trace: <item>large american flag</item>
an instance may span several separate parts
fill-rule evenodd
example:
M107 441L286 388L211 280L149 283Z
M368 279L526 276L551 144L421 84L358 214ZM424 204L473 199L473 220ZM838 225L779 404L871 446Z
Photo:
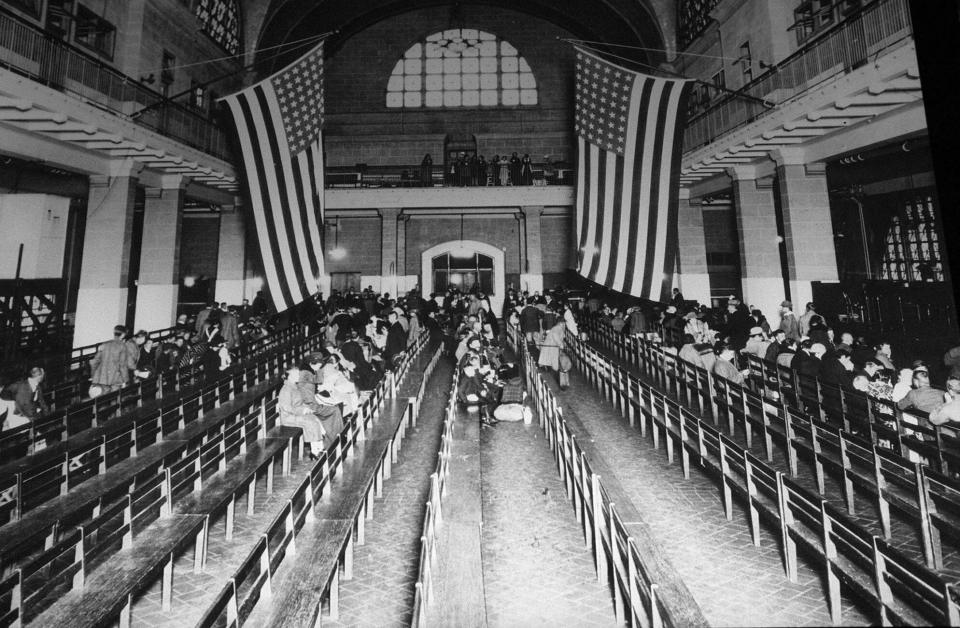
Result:
M322 157L323 79L323 42L279 72L250 87L223 99L228 104L237 127L250 201L267 283L276 308L281 311L304 300L318 291L323 268L323 255L319 228L323 223L323 161Z
M686 100L692 81L647 76L610 63L578 47L576 61L576 132L578 136L578 165L576 201L576 224L578 243L578 272L590 280L621 292L644 298L661 299L670 294L677 244L678 175Z

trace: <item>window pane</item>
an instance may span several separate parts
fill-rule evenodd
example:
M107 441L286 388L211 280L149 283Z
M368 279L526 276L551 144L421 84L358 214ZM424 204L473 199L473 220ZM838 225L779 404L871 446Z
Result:
M461 88L461 78L459 74L448 74L444 76L444 90L454 90L459 91Z
M520 97L520 101L522 105L536 105L538 99L536 90L526 89L521 90Z
M420 59L423 53L423 48L422 44L418 43L412 46L405 54L405 58L410 59Z
M462 78L462 86L464 90L470 89L474 90L478 89L480 85L479 80L479 75L475 74L465 74Z
M479 47L475 44L463 50L462 55L464 57L477 58L479 55Z
M520 73L520 85L522 88L533 89L536 87L535 79L531 73Z
M428 91L425 96L425 102L426 106L431 107L437 107L442 106L443 102L442 92L438 91Z
M461 29L460 33L461 37L465 40L474 40L479 39L479 31L476 29Z
M483 31L479 31L478 33L480 41L492 41L496 39L495 35L488 32Z
M457 107L461 106L461 96L460 92L444 92L444 106L451 107Z
M443 64L441 59L427 59L425 66L426 74L438 74L442 73Z
M508 56L517 56L518 54L517 50L512 45L504 41L500 41L500 47L501 55L505 57Z
M387 108L397 108L403 106L409 106L409 104L405 103L405 98L403 93L397 92L387 93L386 104Z
M516 74L510 74L504 73L502 76L502 80L501 84L504 89L514 89L518 88L519 84L519 76Z
M525 59L521 58L519 58L519 70L522 72L532 72L532 71Z
M438 46L435 42L428 42L425 47L425 57L430 58L437 58L442 57L443 49Z
M474 107L479 105L479 92L474 90L472 91L464 91L462 98L462 106L467 107Z
M495 89L498 87L497 74L483 74L480 78L480 85L482 89Z
M432 91L439 91L443 89L442 75L427 75L425 83L426 89Z
M492 57L496 56L497 48L495 41L483 41L480 45L480 57Z
M418 92L408 92L404 94L404 107L422 107L422 95Z
M479 60L476 58L470 58L462 60L462 72L466 74L467 73L475 73L479 72Z
M498 104L497 99L497 92L494 90L485 90L481 92L480 101L482 106L495 106Z
M504 57L501 61L501 68L503 72L517 72L518 68L517 57Z
M394 75L389 79L387 88L389 92L397 92L402 91L404 83L404 78L400 75ZM407 78L413 78L412 76Z
M502 93L502 104L507 106L511 106L519 104L519 94L518 90L514 89L504 89Z
M415 75L413 76L406 76L404 80L404 89L408 91L413 91L420 92L422 84L422 79L420 75Z
M496 58L480 58L480 71L484 73L494 73L498 70Z
M416 74L418 75L422 73L422 61L418 58L414 59L407 59L404 63L404 67L403 69L406 74Z
M443 70L445 74L458 74L461 70L461 60L458 58L445 58L443 61Z

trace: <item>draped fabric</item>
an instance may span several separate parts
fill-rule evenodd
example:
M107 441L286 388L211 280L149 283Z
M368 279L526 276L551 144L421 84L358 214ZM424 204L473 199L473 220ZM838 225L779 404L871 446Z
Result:
M305 300L319 290L319 279L323 273L323 256L320 231L323 221L323 159L322 142L323 94L323 42L276 74L250 87L222 99L228 106L236 125L253 219L268 288L278 312Z
M677 216L682 129L685 122L686 102L692 81L649 76L622 68L577 47L576 64L576 133L578 137L578 163L576 195L576 236L578 240L578 272L584 277L615 290L644 298L663 300L670 294L677 251Z

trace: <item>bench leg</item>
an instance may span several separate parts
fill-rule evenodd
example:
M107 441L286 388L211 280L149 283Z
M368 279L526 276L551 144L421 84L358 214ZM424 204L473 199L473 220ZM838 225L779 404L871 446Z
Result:
M168 612L171 610L172 592L173 554L171 554L164 565L163 569L161 597L161 606L163 611Z
M254 516L254 506L256 491L256 478L255 476L250 482L248 486L247 495L247 512L248 516Z
M392 451L387 453L384 460L384 479L389 480L392 476L392 463L393 465L392 456Z
M232 496L227 505L225 522L226 530L225 538L228 542L233 540L233 532L235 513L236 496Z
M195 541L194 574L200 574L205 566L206 554L209 530L209 523L210 521L209 516L205 518L204 525L201 531L197 533Z
M357 544L361 546L365 545L365 531L366 509L366 505L365 502L356 520L357 532Z
M372 520L374 516L374 491L372 486L367 492L366 497L366 517L365 515L366 520Z
M120 613L119 620L119 628L130 628L132 600L132 596L128 595L125 603Z
M275 459L272 458L267 466L266 477L266 488L267 494L272 494L273 492L274 469L275 463Z
M339 570L335 569L330 585L329 600L329 619L334 621L339 619ZM317 619L319 624L320 614L318 613Z
M375 478L374 483L376 497L381 498L383 497L384 469L384 465L382 461L378 467Z
M343 567L344 569L344 580L353 580L354 547L354 544L352 534L348 539L344 555Z

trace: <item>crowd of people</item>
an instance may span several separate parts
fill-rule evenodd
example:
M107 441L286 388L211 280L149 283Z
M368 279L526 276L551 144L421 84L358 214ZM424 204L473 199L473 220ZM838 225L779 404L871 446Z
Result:
M687 301L676 288L669 303L619 308L605 304L595 296L585 301L586 315L597 317L613 329L625 334L641 334L663 343L665 349L688 362L738 384L747 382L751 373L746 357L754 356L769 363L789 367L802 377L813 378L837 388L861 392L871 398L889 401L908 413L903 420L924 425L938 425L950 422L960 423L960 347L952 348L942 356L943 368L924 359L894 357L890 339L876 338L870 343L865 336L829 323L813 302L807 302L798 316L791 301L785 300L779 304L779 320L772 326L758 307L745 304L735 296L728 298L723 308L713 308ZM947 372L941 379L943 385L936 385L933 372Z
M534 185L533 163L528 153L521 157L514 151L511 156L503 155L495 155L488 160L482 155L467 155L466 151L460 151L455 159L450 160L444 167L444 183L451 186L507 186ZM423 187L433 186L433 160L430 154L426 154L421 162L420 171L420 182Z

